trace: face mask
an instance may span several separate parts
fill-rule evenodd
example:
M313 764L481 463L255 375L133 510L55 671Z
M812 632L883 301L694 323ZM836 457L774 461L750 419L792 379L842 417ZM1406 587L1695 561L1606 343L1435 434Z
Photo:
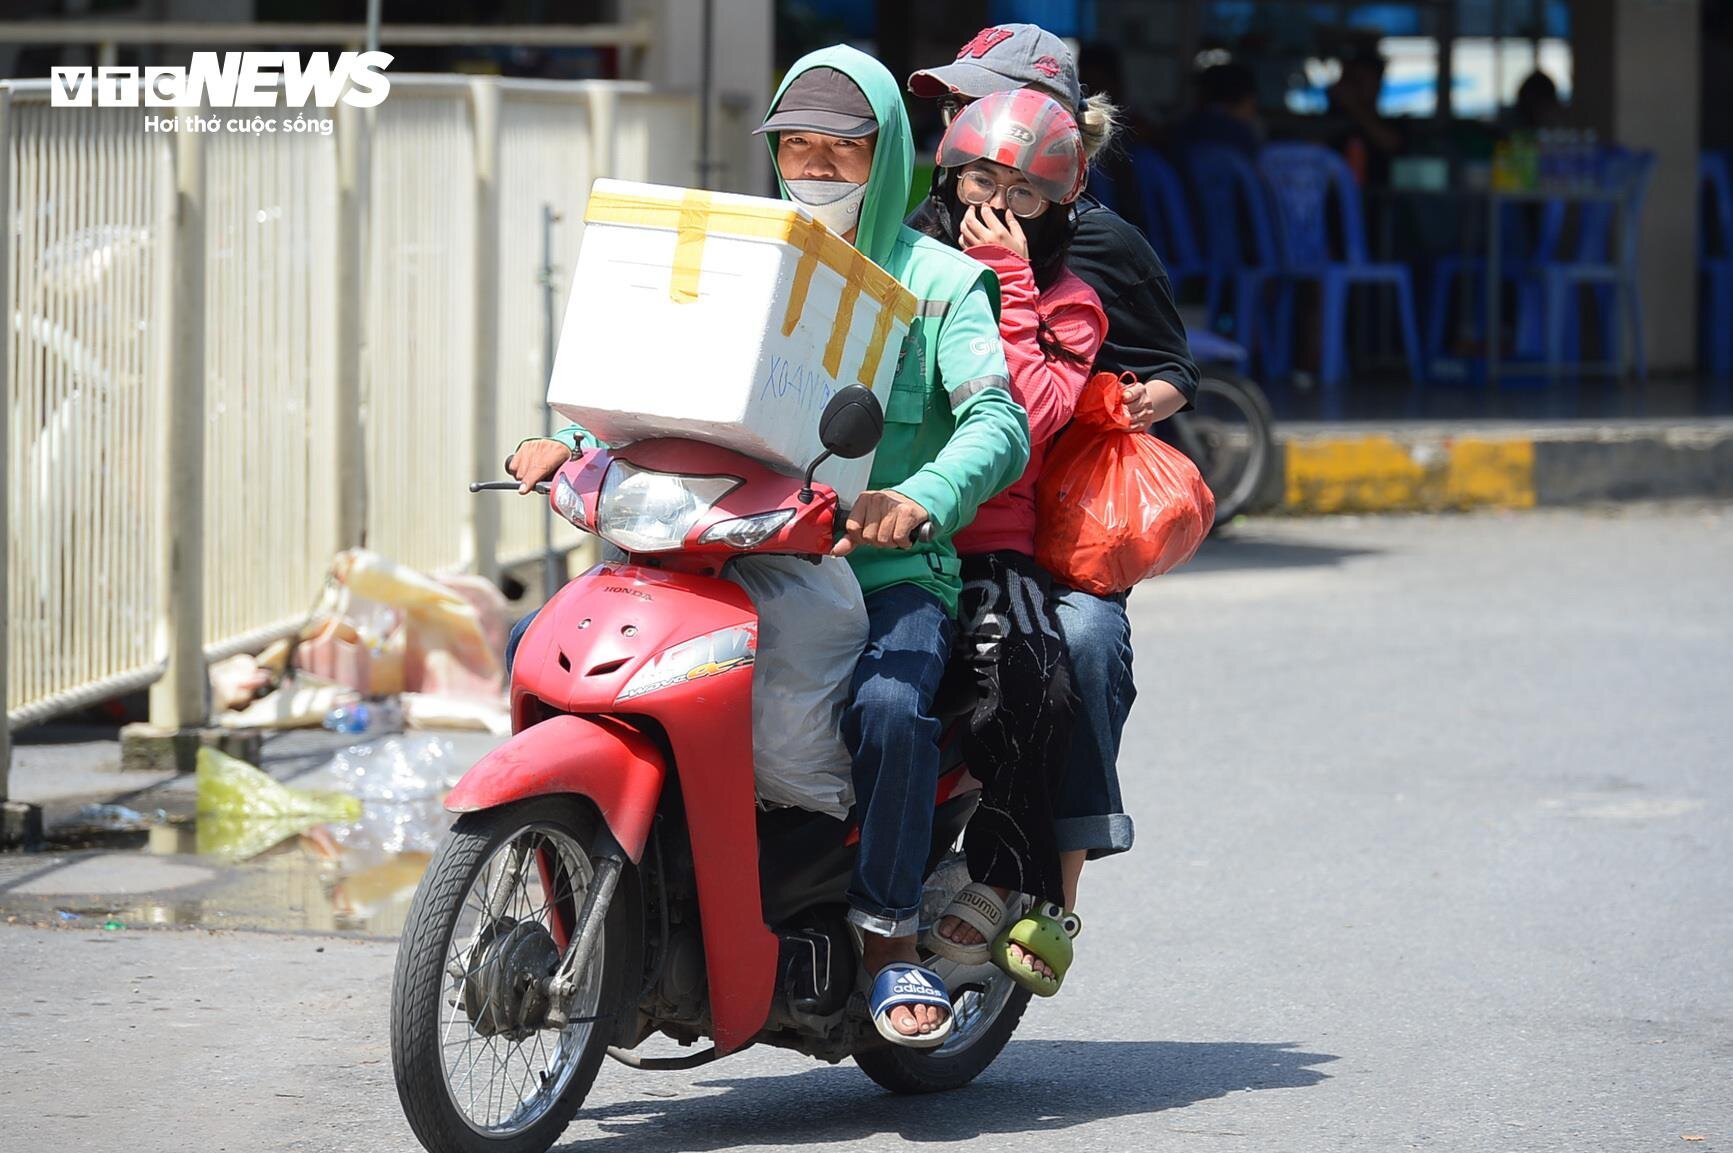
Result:
M856 228L866 189L865 184L820 180L786 180L786 184L792 197L830 230L841 237Z

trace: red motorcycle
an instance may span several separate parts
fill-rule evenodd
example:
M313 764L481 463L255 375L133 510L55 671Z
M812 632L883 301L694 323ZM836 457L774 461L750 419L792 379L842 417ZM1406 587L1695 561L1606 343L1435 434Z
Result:
M910 1094L964 1086L1000 1054L1030 996L992 965L969 969L934 960L952 995L954 1028L942 1047L920 1050L886 1044L869 1019L857 938L844 917L859 830L821 813L758 807L755 798L750 702L758 616L745 591L719 575L731 558L754 553L824 556L838 535L837 495L812 477L828 457L860 458L878 445L884 414L870 391L854 385L834 394L820 421L823 452L801 482L716 446L669 438L585 453L540 487L561 515L626 552L626 562L599 565L563 588L535 619L517 650L510 689L514 737L473 767L446 798L458 818L419 886L401 941L392 988L392 1059L400 1099L415 1135L432 1153L539 1153L554 1143L583 1103L605 1055L638 1069L689 1069L758 1043L793 1049L832 1063L849 1056L880 1086ZM922 928L929 927L969 878L955 846L980 792L950 743L935 802ZM647 1058L632 1051L657 1032L687 1047L709 1037L711 1047L684 1056ZM472 485L472 490L517 488L513 482Z

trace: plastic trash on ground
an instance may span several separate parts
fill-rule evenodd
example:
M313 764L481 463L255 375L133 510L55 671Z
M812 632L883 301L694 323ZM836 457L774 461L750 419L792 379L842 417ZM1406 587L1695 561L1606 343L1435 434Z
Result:
M364 801L402 802L431 798L442 799L469 766L457 764L455 743L449 739L426 734L417 734L351 746L334 756L325 769L344 792Z
M482 578L462 575L434 578L364 550L339 552L332 565L333 586L321 606L319 625L303 642L296 660L311 671L375 697L410 691L485 697L497 695L502 688L507 605L499 590Z
M853 800L850 758L839 731L852 676L868 635L868 621L860 586L846 562L829 557L817 565L798 557L752 556L735 561L725 574L751 596L759 612L759 634L753 674L753 725L757 794L763 803L798 807L845 818Z
M379 603L411 613L429 624L441 627L458 643L480 650L485 648L485 639L478 613L464 597L433 578L363 549L352 549L338 554L332 569L334 576L353 593Z
M197 753L196 789L198 817L196 841L197 853L235 861L248 859L313 826L327 823L356 821L363 813L360 799L340 793L295 789L282 784L252 765L208 747Z
M498 697L503 688L503 654L508 632L508 603L497 587L484 578L461 573L438 577L438 582L465 600L474 611L483 641L479 650L438 621L412 613L405 630L406 642L404 687L412 692L483 699Z
M352 703L358 698L355 691L343 685L289 682L239 712L229 712L216 717L216 724L226 728L252 728L279 729L319 727L330 712L340 705Z
M304 636L294 655L297 665L325 679L344 684L366 695L383 696L400 693L404 686L405 637L396 613L347 594L346 590L335 597L329 610Z
M214 664L209 669L212 691L212 708L220 713L244 708L269 687L272 679L271 670L261 667L259 660L243 652Z
M404 725L403 707L395 697L377 701L340 705L325 716L322 727L333 732L348 734L376 733L401 731Z
M401 699L404 722L409 729L430 730L484 731L497 736L509 736L511 729L509 710L503 699L486 700L468 697L407 693Z
M126 806L115 804L93 804L82 806L58 827L61 832L70 829L117 832L136 831L149 829L150 821L146 816Z
M325 838L348 869L373 867L404 853L432 854L449 828L453 818L443 808L444 797L469 766L456 758L456 746L450 739L427 734L413 734L349 747L333 758L326 769L337 785L360 801L361 811L355 819L325 829Z

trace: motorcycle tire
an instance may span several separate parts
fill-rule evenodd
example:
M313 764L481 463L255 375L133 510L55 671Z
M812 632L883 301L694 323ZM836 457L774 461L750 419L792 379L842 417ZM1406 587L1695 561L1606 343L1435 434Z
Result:
M450 993L446 960L452 937L478 875L500 847L533 828L552 829L584 847L592 844L600 819L589 802L567 797L544 797L461 816L429 865L415 895L400 943L391 994L391 1046L394 1075L402 1107L416 1137L430 1153L542 1153L556 1142L582 1104L595 1079L613 1031L605 1020L591 1027L566 1087L538 1119L516 1132L493 1136L474 1127L459 1109L448 1086L442 1053L442 1018ZM629 888L624 877L606 916L596 959L602 966L597 1012L607 1014L626 1004L628 945L626 934L634 927L618 894Z
M957 1048L953 1042L935 1049L923 1050L888 1044L856 1053L853 1060L870 1079L890 1092L906 1095L937 1093L961 1088L974 1080L999 1056L1020 1022L1031 997L1030 992L1013 984L1009 977L1001 974L997 979L1009 986L1009 993L988 1020L980 1022L967 1045Z

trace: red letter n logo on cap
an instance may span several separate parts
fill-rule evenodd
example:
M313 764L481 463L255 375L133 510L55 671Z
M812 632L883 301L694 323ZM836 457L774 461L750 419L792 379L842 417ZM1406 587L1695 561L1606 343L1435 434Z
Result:
M1014 34L1009 30L995 27L982 30L969 42L962 47L957 56L959 60L969 57L979 58L984 57L996 46L1011 38Z

